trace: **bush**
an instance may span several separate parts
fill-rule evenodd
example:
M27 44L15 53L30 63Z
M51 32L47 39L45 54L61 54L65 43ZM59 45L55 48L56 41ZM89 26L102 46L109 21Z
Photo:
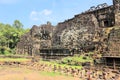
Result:
M59 64L67 64L67 65L72 65L72 66L81 66L81 65L86 65L84 64L85 62L91 62L92 60L91 58L85 56L87 56L81 55L79 58L78 56L73 56L73 57L66 57L66 58L64 58L61 61L59 61ZM83 64L82 64L83 63Z
M83 59L87 60L86 59L88 58L84 56Z
M12 54L12 50L10 48L4 47L0 47L0 54L5 55L7 55Z
M5 49L4 48L0 48L0 54L4 54L5 53Z

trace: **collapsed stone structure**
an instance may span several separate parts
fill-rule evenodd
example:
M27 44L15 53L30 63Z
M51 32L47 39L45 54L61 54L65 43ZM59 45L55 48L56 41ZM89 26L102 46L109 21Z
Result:
M32 53L37 53L35 54L39 53L39 49L47 48L51 48L52 44L51 41L52 43L52 33L54 29L54 28L49 21L47 24L42 25L39 27L35 25L33 26L31 30L27 33L25 35L21 36L20 41L21 42L18 42L17 46L17 50L16 50L18 54L24 54L35 55Z
M17 48L16 53L20 54L22 53L32 55L43 53L50 53L51 55L54 53L65 53L69 52L66 50L68 50L73 53L75 51L84 51L95 50L101 52L106 52L108 47L107 43L109 35L108 34L107 30L110 28L114 28L114 26L120 26L120 4L120 0L113 0L113 5L109 6L106 3L98 5L97 7L94 6L89 9L89 10L77 15L76 15L71 19L69 19L63 22L58 23L57 26L52 26L50 22L46 22L48 23L40 26L36 26L34 25L30 31L21 37L20 41L17 45ZM59 49L61 50L58 50Z

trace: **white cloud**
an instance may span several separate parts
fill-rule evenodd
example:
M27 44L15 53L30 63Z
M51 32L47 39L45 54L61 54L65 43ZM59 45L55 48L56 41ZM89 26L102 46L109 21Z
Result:
M0 4L12 4L17 2L19 0L0 0Z
M39 13L46 16L53 14L52 13L52 11L50 10L44 9L44 10Z
M32 11L30 14L30 19L34 21L41 21L39 22L43 23L47 21L51 20L51 17L52 11L47 9L45 9L41 11Z
M37 12L36 11L32 11L30 15L32 16L33 15L37 15Z
M39 12L35 11L32 11L30 14L30 18L35 21L39 20Z

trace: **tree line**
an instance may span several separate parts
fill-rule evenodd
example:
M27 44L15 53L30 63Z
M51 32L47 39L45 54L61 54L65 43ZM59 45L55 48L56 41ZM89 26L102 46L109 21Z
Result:
M0 54L8 54L15 53L15 49L17 44L20 39L20 37L24 34L29 31L29 29L25 29L24 30L23 25L19 20L15 20L13 24L12 25L8 24L6 24L0 23Z

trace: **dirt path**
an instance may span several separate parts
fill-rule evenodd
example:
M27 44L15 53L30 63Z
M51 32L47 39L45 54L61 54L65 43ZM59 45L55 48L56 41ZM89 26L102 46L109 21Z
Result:
M15 68L9 67L3 66L5 67L0 67L0 80L79 80L81 79L71 77L69 76L57 75L52 73L42 72L31 70L26 69L22 68Z

